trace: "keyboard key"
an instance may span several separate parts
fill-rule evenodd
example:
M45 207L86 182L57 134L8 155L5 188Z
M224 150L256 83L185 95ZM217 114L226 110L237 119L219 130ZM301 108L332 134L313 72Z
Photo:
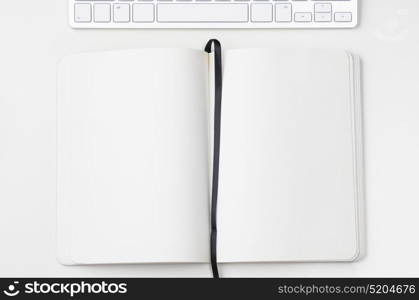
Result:
M332 13L330 12L316 12L315 15L315 22L331 22L332 20Z
M335 15L335 22L351 22L352 20L352 13L350 12L336 12Z
M132 8L133 10L133 22L153 22L154 20L154 4L134 4Z
M294 21L297 22L311 22L312 20L312 14L309 12L296 12L294 16Z
M276 19L275 17L276 22L291 22L292 20L292 5L290 4L276 4L276 14L275 12L276 17Z
M237 22L237 23L244 22L248 22L248 4L231 4L209 3L201 3L197 4L192 3L188 4L157 4L157 21L160 22L174 23L181 22L185 23L216 22L224 23Z
M74 14L75 14L74 20L78 23L82 23L91 22L92 17L91 16L91 5L89 4L75 4L74 8L75 10Z
M130 21L130 4L114 4L113 8L114 16L114 22L121 23Z
M95 4L94 7L94 22L110 22L111 20L111 5L109 4Z
M264 4L252 4L251 9L251 21L254 22L272 22L273 18L273 15L272 4L268 3Z
M315 6L315 12L318 13L327 12L325 13L329 12L332 12L332 6L331 4L323 3L316 3Z

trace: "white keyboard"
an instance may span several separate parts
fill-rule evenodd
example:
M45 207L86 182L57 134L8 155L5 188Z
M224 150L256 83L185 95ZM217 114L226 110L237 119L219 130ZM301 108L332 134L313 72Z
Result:
M70 25L75 28L351 28L357 26L358 16L357 12L358 0L329 0L325 1L317 0L69 0L69 15Z

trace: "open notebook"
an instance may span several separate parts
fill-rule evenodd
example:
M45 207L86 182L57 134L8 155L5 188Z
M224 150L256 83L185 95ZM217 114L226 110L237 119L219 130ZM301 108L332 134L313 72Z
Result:
M64 264L162 263L201 263L210 261L210 215L213 136L214 56L203 51L187 49L144 49L81 54L65 58L59 65L58 92L58 259ZM218 262L354 261L360 254L358 204L362 196L362 152L360 84L359 58L344 51L305 49L240 49L224 51L218 203Z

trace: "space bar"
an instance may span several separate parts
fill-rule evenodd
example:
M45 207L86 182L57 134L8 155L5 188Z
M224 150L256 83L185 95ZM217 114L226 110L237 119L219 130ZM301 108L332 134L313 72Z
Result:
M203 3L201 4L193 4L157 4L157 21L164 23L189 23L234 22L248 22L248 4L214 4L216 3L208 4Z

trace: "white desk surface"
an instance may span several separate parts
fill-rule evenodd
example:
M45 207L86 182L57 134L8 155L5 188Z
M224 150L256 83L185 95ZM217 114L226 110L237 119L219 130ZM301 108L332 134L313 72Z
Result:
M210 276L210 265L135 265L68 267L61 266L55 259L55 142L56 63L62 56L85 51L149 47L183 47L202 48L208 38L217 37L222 41L224 48L255 47L321 47L344 48L360 55L363 61L363 77L365 132L366 176L366 214L367 252L365 258L356 263L300 264L254 264L221 266L223 276L267 276L271 277L308 276L419 276L419 10L419 0L361 0L360 26L351 30L71 30L67 24L67 0L47 0L43 1L21 0L4 2L0 11L0 271L0 277L54 276L120 276L135 277Z

